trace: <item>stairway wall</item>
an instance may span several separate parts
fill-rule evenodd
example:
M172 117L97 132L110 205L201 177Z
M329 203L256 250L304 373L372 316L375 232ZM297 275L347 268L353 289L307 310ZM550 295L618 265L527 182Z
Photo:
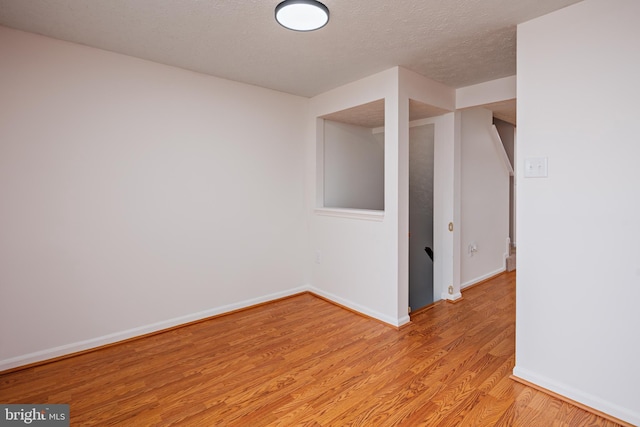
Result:
M505 270L505 259L508 254L506 244L508 235L509 213L509 175L491 137L492 112L482 107L462 111L461 118L461 158L461 287L468 286ZM470 252L470 246L475 246L476 251Z

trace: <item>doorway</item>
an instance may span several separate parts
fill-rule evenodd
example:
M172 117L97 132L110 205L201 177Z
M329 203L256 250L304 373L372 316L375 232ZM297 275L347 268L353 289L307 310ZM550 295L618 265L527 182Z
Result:
M434 124L426 124L418 126L412 126L409 130L409 306L413 312L434 302L433 269L433 258L438 255L433 253L433 248L434 166Z

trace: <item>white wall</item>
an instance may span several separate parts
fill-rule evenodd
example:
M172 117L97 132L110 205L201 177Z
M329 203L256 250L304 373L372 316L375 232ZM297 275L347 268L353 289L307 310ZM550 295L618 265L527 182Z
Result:
M508 100L512 100L516 98L517 79L514 75L456 89L456 109L465 109L488 104L499 103Z
M460 136L460 113L454 112L456 100L456 91L441 84L425 78L409 70L400 68L400 91L402 99L411 99L442 110L443 115L416 121L422 124L434 124L434 220L434 300L445 299L457 299L461 297L460 288ZM408 190L409 173L407 167L402 169L402 180L403 200L399 206L407 208L401 211L401 221L398 226L400 242L400 247L408 247ZM401 266L408 265L408 254L402 254ZM449 222L454 224L453 231L449 231ZM408 281L408 272L406 278L403 274L400 279ZM405 164L408 166L408 157Z
M62 42L0 27L0 161L0 370L117 340L292 293L309 281L306 272L307 235L305 206L304 141L307 99L244 85L78 45Z
M509 174L492 138L492 112L482 107L461 111L461 267L461 287L463 288L499 273L505 270L505 258L507 254L507 239L509 235ZM475 245L477 252L469 253L469 245Z
M640 425L640 398L638 392L640 377L639 303L640 299L640 200L638 196L640 145L638 139L640 55L638 51L640 4L637 0L588 0L521 25L518 29L518 162L521 167L527 157L548 157L548 178L523 178L522 167L518 169L517 202L518 265L515 375L636 425Z
M311 128L308 132L308 192L309 220L311 237L309 262L313 291L349 307L396 326L408 322L408 271L409 97L443 109L454 109L456 91L403 69L396 67L312 98L309 122L318 125L317 117L385 98L385 142L384 213L379 213L317 209L318 193L322 193L322 165L323 155L317 144L318 133ZM435 123L436 163L442 159L435 172L436 188L439 180L446 174L449 185L443 185L444 189L433 196L437 205L434 222L438 220L438 228L445 228L442 223L451 221L453 212L453 169L447 161L453 162L454 121L451 114ZM454 276L453 257L443 250L436 264L435 277L440 280ZM434 251L438 251L445 239L439 231L435 231L436 239ZM441 202L445 199L452 201L445 207Z
M398 312L398 246L397 221L398 215L398 154L397 69L391 69L314 97L310 101L309 123L322 125L317 117L385 98L384 203L385 209L383 213L357 212L365 216L352 217L350 213L328 209L316 209L316 192L322 192L322 187L315 184L323 182L323 154L318 149L316 130L308 129L308 195L310 242L309 268L314 292L394 326L407 321L408 295L403 314Z
M324 207L379 210L384 210L384 133L374 134L370 128L324 120Z

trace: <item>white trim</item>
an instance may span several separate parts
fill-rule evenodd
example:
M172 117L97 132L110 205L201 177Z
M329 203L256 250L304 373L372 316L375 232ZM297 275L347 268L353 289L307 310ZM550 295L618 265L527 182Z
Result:
M462 296L461 292L457 292L457 293L450 295L448 293L444 293L441 295L441 299L454 302L461 298L462 298Z
M506 260L511 254L511 240L508 236L506 239L506 251L504 254L505 262L506 264Z
M336 217L355 219L375 221L383 221L384 219L385 211L379 210L353 209L331 208L316 208L314 211L316 215Z
M404 325L408 323L410 323L410 317L407 313L407 315L403 316L398 319L396 327L399 327Z
M177 326L223 314L305 292L310 292L365 315L395 327L399 327L411 321L408 314L396 319L348 300L342 298L309 285L304 285L292 289L242 301L159 322L106 335L51 348L3 360L0 360L0 372L18 367L40 362L75 353L111 344L152 333L162 331Z
M513 375L519 378L580 403L594 409L635 425L640 425L640 412L635 412L630 408L625 408L582 391L565 384L550 379L523 368L515 366L513 370Z
M394 318L356 303L333 294L311 286L309 291L317 295L344 306L357 312L378 320L395 327L399 327L410 322L410 316L407 314L399 318Z
M502 273L502 272L506 271L506 267L502 267L494 271L481 276L475 278L462 284L461 285L461 290L472 285L480 282Z
M249 307L266 302L308 291L309 286L302 286L292 289L255 298L186 315L147 325L68 344L46 349L0 361L0 372L10 369L63 356L122 341L147 334L160 331L195 321Z

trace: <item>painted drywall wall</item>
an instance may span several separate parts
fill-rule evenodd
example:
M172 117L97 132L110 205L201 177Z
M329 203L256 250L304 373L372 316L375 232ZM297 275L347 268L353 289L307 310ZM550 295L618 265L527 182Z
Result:
M309 123L318 126L318 117L385 98L385 164L384 189L385 209L383 214L358 211L317 209L318 193L322 194L323 152L319 150L317 129L308 131L308 198L310 233L311 237L309 261L312 287L314 291L348 307L396 326L408 322L408 209L409 97L434 104L438 107L454 109L455 91L422 77L415 76L406 70L397 67L319 95L311 99ZM435 126L435 146L447 145L452 140L444 137L453 135L453 121L443 119ZM452 169L445 161L434 174L438 177L445 168L452 174ZM451 264L452 258L446 256L443 249L440 264ZM443 198L444 191L433 197L438 201ZM453 148L443 151L441 146L440 153L453 153ZM441 273L445 270L441 266L437 271ZM444 189L454 190L453 185Z
M370 128L337 122L329 120L324 120L324 207L356 209L384 210L384 133L374 134Z
M117 340L289 294L308 282L305 261L307 234L304 189L304 143L307 99L244 85L107 52L0 27L0 179L0 370Z
M473 108L461 112L461 251L461 287L465 287L504 271L507 252L507 244L509 221L509 174L505 167L491 135L493 120L491 111L483 108ZM471 246L475 247L475 251L470 250Z
M310 129L308 136L308 196L310 239L309 267L311 272L311 282L314 292L368 315L393 325L408 321L406 306L402 316L398 314L397 289L398 284L397 187L398 164L397 69L391 69L328 92L310 99L309 123L323 127L318 117L381 99L385 99L384 201L385 211L366 218L348 216L345 212L329 209L316 209L317 193L323 194L323 166L322 140L318 141L316 130ZM359 215L368 211L357 211Z
M510 123L494 118L494 125L495 125L504 147L512 167L513 169L515 166L515 135L516 131L515 126ZM516 245L515 209L515 175L509 177L509 237L512 245Z
M517 80L515 75L514 75L456 89L456 109L464 109L516 99L516 94Z
M434 124L434 253L438 255L434 256L434 299L457 299L461 297L460 288L460 126L460 112L454 112L456 101L456 91L441 84L427 79L410 70L399 68L399 82L400 98L413 100L446 111L441 115L411 122L415 124ZM408 209L400 211L399 233L400 247L408 247ZM400 181L401 207L408 206L408 168L403 168ZM408 254L400 253L400 266L408 265ZM400 282L408 281L408 274L404 276L404 267L400 276ZM450 231L449 224L453 224L453 231Z
M638 138L640 56L638 52L640 4L637 0L588 0L518 26L518 144L517 209L518 265L516 325L516 376L636 425L640 425L640 399L637 389L640 379L640 341L638 337L640 289L640 200L638 196L640 146ZM525 178L522 171L525 158L548 157L548 178Z

